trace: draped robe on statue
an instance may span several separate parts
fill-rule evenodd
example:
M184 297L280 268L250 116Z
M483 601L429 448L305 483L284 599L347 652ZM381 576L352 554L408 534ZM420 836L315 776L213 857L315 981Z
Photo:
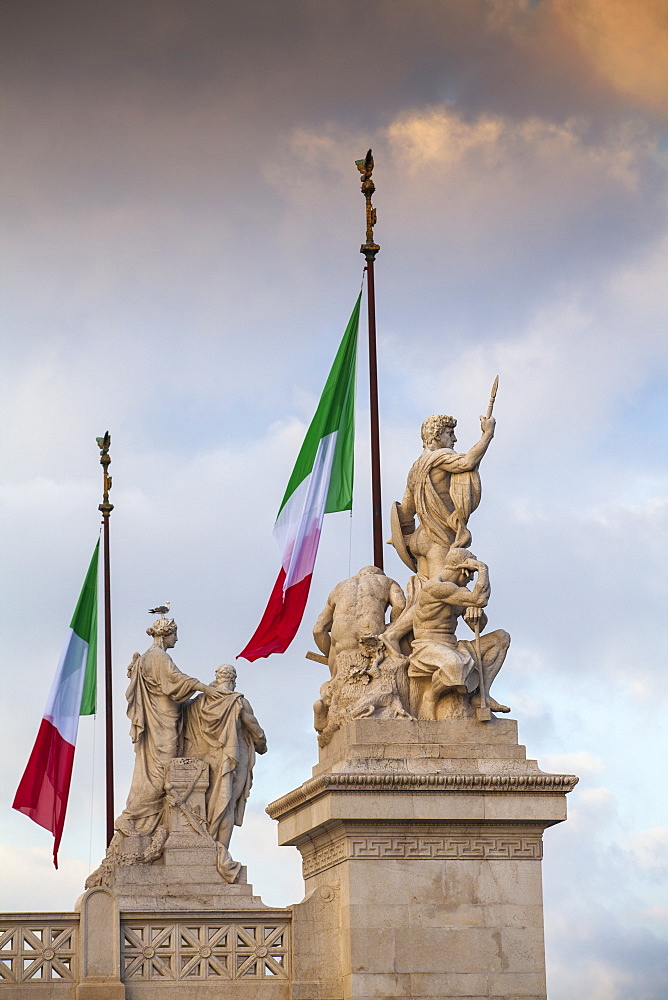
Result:
M178 756L181 732L181 703L186 701L200 689L201 682L179 671L168 653L158 646L154 646L141 656L136 655L130 668L130 683L126 693L128 704L127 714L131 721L131 736L135 751L135 766L126 808L116 822L116 828L126 834L152 835L163 820L166 769L172 759Z
M206 816L208 829L214 840L228 847L234 825L241 825L252 782L252 771L255 760L255 747L264 741L264 734L253 714L249 704L240 692L219 690L219 696L201 695L186 706L184 728L184 755L205 760L210 766L209 786L206 795Z
M472 512L477 509L481 498L481 482L477 469L462 469L464 456L446 449L438 449L434 451L426 450L413 464L408 475L406 492L401 505L401 523L408 525L416 513L425 530L434 541L446 547L467 548L471 543L471 535L466 525ZM430 473L436 466L450 474L448 489L444 495L435 488Z

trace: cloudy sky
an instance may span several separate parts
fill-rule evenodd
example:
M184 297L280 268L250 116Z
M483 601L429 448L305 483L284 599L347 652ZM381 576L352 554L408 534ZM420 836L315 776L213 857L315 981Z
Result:
M544 769L579 773L567 823L546 832L544 873L548 983L552 1000L666 1000L659 963L665 932L665 854L668 824L658 794L665 771L665 580L666 172L666 25L661 0L331 0L116 0L14 0L5 23L6 136L3 418L3 782L1 817L4 909L69 909L103 852L103 720L83 719L59 872L52 871L50 835L9 807L39 725L53 671L99 528L100 474L95 436L112 432L112 531L117 805L121 811L133 763L124 698L126 663L146 645L147 608L168 598L181 629L176 664L205 680L244 646L258 622L279 566L271 529L294 460L361 283L364 207L354 160L374 147L380 255L376 267L384 508L402 494L407 469L419 452L419 423L432 412L454 413L463 451L476 440L492 380L498 372L497 434L483 465L484 502L471 520L475 551L491 567L490 627L506 627L514 643L494 691L519 720L520 738ZM312 624L333 585L371 560L365 355L360 356L355 510L328 518L304 625L288 653L239 667L241 684L267 731L271 752L259 760L247 821L231 844L266 903L284 906L302 897L297 850L279 847L264 805L307 778L317 755L310 710L325 671L305 658ZM389 548L386 571L405 585L408 572Z

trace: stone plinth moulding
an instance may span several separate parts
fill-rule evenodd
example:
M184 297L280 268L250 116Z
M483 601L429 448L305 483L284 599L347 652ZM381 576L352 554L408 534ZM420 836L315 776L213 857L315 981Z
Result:
M306 900L292 908L295 944L292 995L297 1000L375 1000L379 997L546 1000L541 869L543 830L566 819L566 795L578 781L575 776L544 774L518 743L516 722L509 720L450 719L441 721L371 718L347 723L322 749L313 777L267 807L269 815L278 820L279 843L296 846L302 855Z

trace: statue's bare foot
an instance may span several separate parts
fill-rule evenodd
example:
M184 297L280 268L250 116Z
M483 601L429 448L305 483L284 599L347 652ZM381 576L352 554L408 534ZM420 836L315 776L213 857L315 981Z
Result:
M488 697L488 707L494 712L504 713L508 713L511 711L510 707L504 705L497 702L495 699Z
M508 713L512 710L507 706L498 703L495 699L488 695L487 698L487 707L493 712ZM476 708L481 707L481 701L480 694L478 693L470 698L471 705Z

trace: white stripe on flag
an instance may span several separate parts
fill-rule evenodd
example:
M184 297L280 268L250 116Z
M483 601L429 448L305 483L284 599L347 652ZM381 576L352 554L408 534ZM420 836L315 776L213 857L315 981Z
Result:
M44 718L51 722L63 738L70 744L75 745L78 728L85 673L86 661L89 644L70 629L70 635L61 655L46 705Z
M284 590L298 582L313 570L330 481L338 431L334 431L320 440L311 472L295 490L281 512L274 528L274 534L282 552L282 565L286 575Z

